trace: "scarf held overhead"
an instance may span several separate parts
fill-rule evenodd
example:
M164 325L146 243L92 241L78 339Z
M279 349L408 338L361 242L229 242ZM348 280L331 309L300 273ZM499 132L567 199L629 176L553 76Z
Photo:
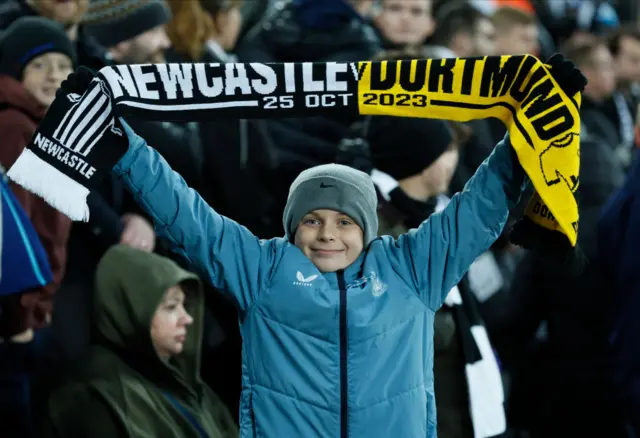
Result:
M31 142L8 173L9 177L46 200L74 220L88 220L87 195L126 151L127 144L118 117L129 116L152 120L190 121L217 118L279 118L286 117L379 115L443 119L463 122L495 116L506 125L519 160L535 187L536 194L526 214L530 219L545 228L563 233L574 247L577 239L578 207L574 194L578 187L579 165L580 94L567 96L552 77L547 66L533 56L511 56L345 63L260 63L121 65L102 68L83 96L63 93L55 100Z

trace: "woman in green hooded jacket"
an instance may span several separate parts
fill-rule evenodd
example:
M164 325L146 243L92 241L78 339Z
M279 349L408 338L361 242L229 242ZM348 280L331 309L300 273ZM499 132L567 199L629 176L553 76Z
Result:
M59 438L68 437L117 438L126 437L217 438L238 437L238 430L228 410L200 378L200 352L203 327L204 299L199 279L195 275L183 270L167 258L119 245L111 248L103 257L97 268L94 304L92 343L90 349L50 398L44 436Z

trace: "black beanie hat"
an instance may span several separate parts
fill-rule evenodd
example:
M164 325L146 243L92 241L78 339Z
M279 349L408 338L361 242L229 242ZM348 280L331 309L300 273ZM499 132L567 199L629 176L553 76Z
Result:
M65 54L70 57L75 67L76 63L76 54L74 46L67 36L62 26L55 22L46 18L38 16L25 16L14 21L2 34L0 41L0 72L21 80L24 69L31 60L43 54L52 52Z
M420 173L438 159L447 149L453 141L453 133L446 121L420 118L410 118L379 116L375 116L371 118L367 136L374 167L398 180L410 177Z
M171 11L164 0L91 0L89 7L82 20L84 30L106 48L111 48L122 42L133 38L161 25L167 24L171 18Z

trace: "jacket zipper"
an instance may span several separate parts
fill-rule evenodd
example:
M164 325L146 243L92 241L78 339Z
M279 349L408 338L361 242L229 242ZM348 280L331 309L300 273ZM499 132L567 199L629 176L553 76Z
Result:
M340 438L348 438L348 408L347 355L347 304L346 287L344 277L344 271L340 270L337 274L338 283L340 291L340 305L339 309L340 327L340 384L341 420L340 422L341 426Z
M251 391L249 397L249 403L251 419L252 424L253 436L257 438L257 428L255 414L253 404L253 391Z

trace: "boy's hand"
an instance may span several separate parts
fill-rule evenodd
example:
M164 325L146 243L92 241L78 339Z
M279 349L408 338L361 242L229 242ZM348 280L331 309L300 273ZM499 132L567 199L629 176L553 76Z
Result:
M587 79L571 60L565 59L562 54L556 53L546 63L550 68L550 72L552 76L556 81L562 90L570 97L574 96L576 93L584 91L585 87L587 84Z

